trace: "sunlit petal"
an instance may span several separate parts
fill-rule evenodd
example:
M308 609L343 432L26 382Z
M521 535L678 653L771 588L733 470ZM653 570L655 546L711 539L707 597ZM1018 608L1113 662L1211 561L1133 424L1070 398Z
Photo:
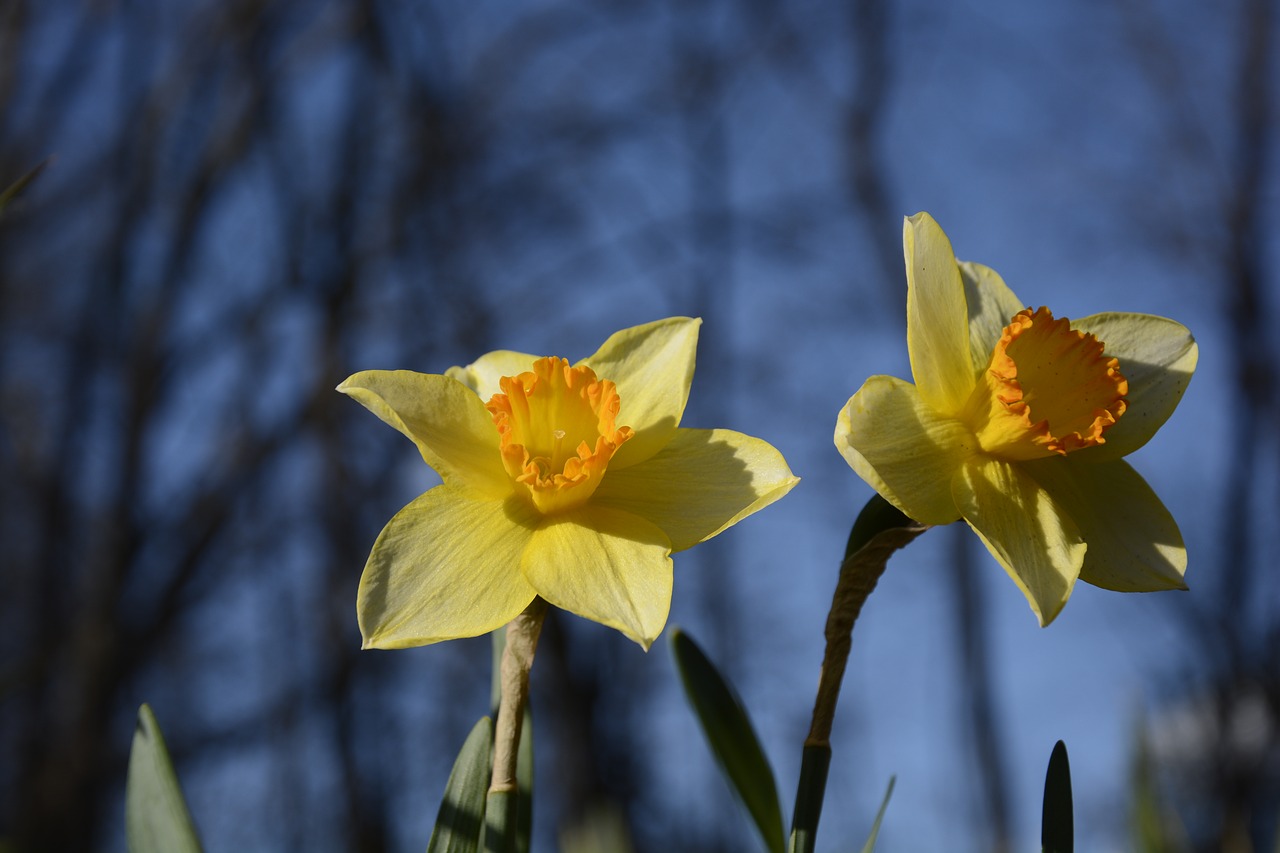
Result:
M446 376L405 371L372 370L353 374L336 389L355 399L385 422L413 440L423 458L446 482L465 485L492 497L504 496L511 491L510 481L502 466L498 448L499 435L481 399L459 382Z
M624 468L651 456L670 440L682 417L693 376L700 319L678 317L661 320L619 331L606 340L596 353L578 363L592 367L599 377L615 382L621 402L618 423L632 428L636 434L618 452L611 463L612 468Z
M955 500L965 519L1024 594L1042 626L1051 623L1067 601L1085 558L1086 545L1076 524L1038 483L1011 463L978 457L963 465L952 483Z
M1117 459L1133 452L1145 444L1174 411L1191 379L1198 361L1198 347L1190 331L1180 323L1158 316L1127 313L1104 313L1073 320L1072 326L1094 335L1104 343L1106 356L1118 358L1121 371L1129 384L1126 412L1105 435L1106 444L1079 452L1077 461L1099 462Z
M525 551L521 569L529 584L551 604L618 630L647 649L665 626L670 606L673 568L670 542L659 528L642 518L616 509L588 506L565 514L545 519Z
M1186 550L1177 524L1153 490L1127 462L1120 460L1095 464L1077 464L1071 456L1028 463L1024 468L1053 498L1076 523L1089 546L1079 578L1096 586L1125 592L1185 589Z
M952 496L950 482L957 469L976 451L976 439L960 421L939 415L922 400L914 385L890 376L872 376L850 400L837 419L835 446L861 477L905 514L923 524L946 524L960 517Z
M540 356L508 350L500 350L486 353L474 362L464 367L455 366L448 369L445 375L455 379L468 387L486 402L495 394L500 392L499 380L504 376L515 376L532 369L532 365Z
M799 480L792 473L782 455L766 442L734 431L679 429L665 447L647 460L624 470L611 471L592 499L595 505L625 510L650 520L665 532L674 551L681 551L713 536L785 495Z
M532 539L537 520L525 504L514 500L477 500L468 492L445 485L427 491L395 515L378 537L361 578L356 606L365 648L401 648L487 633L509 622L531 602L536 593L520 572L522 555Z
M940 414L955 415L962 409L974 385L974 371L970 355L968 311L965 299L965 287L948 238L928 213L918 213L904 221L904 250L908 281L907 324L908 347L913 377L923 400Z

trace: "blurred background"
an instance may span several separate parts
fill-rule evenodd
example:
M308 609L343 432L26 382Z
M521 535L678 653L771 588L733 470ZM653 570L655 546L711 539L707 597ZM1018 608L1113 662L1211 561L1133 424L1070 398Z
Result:
M1071 750L1079 850L1275 851L1280 800L1280 283L1277 4L1274 0L1116 0L1045 4L984 0L472 2L468 0L4 0L0 5L0 187L47 162L0 224L0 848L123 851L122 789L137 706L150 701L163 727L208 850L402 851L424 848L454 753L489 702L487 638L398 652L360 652L354 592L371 543L396 510L437 481L409 443L332 388L353 371L374 368L440 372L497 347L582 358L618 328L676 314L705 318L687 426L736 428L775 443L804 480L786 500L677 559L673 616L737 684L772 759L789 815L822 649L821 631L849 525L870 494L831 446L836 413L870 373L907 375L900 218L928 209L949 233L959 257L993 265L1025 302L1071 318L1109 309L1171 315L1194 330L1201 363L1180 410L1134 461L1179 519L1189 548L1188 592L1125 596L1080 585L1060 619L1042 631L1015 586L962 526L934 530L894 559L859 623L833 739L835 756L818 850L860 848L890 774L898 778L880 850L1038 850L1041 784L1054 741ZM557 613L545 631L534 671L537 850L555 850L603 823L628 826L637 852L758 850L683 701L665 641L646 654L615 632Z

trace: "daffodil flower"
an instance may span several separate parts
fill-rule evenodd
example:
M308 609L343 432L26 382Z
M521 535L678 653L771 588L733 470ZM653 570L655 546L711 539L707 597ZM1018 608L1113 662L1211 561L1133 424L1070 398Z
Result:
M1144 314L1102 313L1072 321L1056 317L1046 308L1028 309L989 267L956 260L946 234L926 212L904 223L904 249L908 279L907 339L914 384L889 376L872 376L841 410L835 433L836 446L858 475L906 515L928 526L964 519L1023 592L1042 625L1052 622L1066 602L1077 578L1109 590L1138 591L1185 588L1186 549L1175 521L1146 482L1122 458L1145 444L1175 409L1195 369L1198 351L1190 331L1172 320Z
M365 647L397 648L483 634L510 622L539 595L551 604L616 629L648 649L667 621L673 582L671 554L706 540L786 494L798 482L777 450L764 441L730 430L680 428L693 374L699 319L672 318L616 332L595 354L572 365L565 359L498 350L442 375L397 371L357 372L338 387L409 438L442 480L395 515L375 542L358 589L358 616Z

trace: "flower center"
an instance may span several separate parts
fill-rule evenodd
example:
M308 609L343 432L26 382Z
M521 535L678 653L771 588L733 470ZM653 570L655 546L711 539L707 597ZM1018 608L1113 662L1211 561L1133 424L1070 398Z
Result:
M1105 443L1104 433L1125 413L1128 382L1120 372L1118 359L1104 357L1104 344L1093 335L1071 328L1068 318L1056 319L1047 308L1026 309L1014 316L994 348L988 365L961 415L973 430L984 452L1015 462L1070 452Z
M494 394L486 406L498 430L503 466L515 482L523 486L534 506L545 515L583 505L598 487L609 462L619 446L635 434L630 427L615 425L621 402L613 381L600 380L589 367L571 367L565 358L547 357L534 361L531 371L500 378L501 393Z

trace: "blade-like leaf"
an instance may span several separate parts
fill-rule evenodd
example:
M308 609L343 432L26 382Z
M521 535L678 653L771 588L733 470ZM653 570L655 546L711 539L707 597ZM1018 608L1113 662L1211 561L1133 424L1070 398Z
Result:
M481 849L486 853L516 853L516 848L518 833L518 792L511 790L491 790L487 793L485 807L485 821L481 841Z
M1053 749L1047 770L1044 793L1042 817L1042 853L1073 853L1073 806L1069 765L1066 747L1062 741L1058 741Z
M531 708L526 704L518 747L517 768L517 824L516 847L517 853L529 853L531 843L533 767L534 758Z
M770 765L760 745L745 709L728 684L692 639L679 629L670 631L670 641L686 696L700 722L712 750L727 778L752 817L769 851L782 853L784 846L783 824L776 786Z
M446 785L434 829L427 848L428 853L478 853L485 812L485 802L491 773L493 726L489 717L483 717L474 726L458 754Z
M889 781L881 804L879 808L871 831L866 843L863 848L862 853L873 853L878 837L879 830L896 782L896 776L891 776Z
M159 726L149 706L144 704L140 707L128 766L126 788L126 833L128 850L132 853L183 853L202 850L177 779Z

